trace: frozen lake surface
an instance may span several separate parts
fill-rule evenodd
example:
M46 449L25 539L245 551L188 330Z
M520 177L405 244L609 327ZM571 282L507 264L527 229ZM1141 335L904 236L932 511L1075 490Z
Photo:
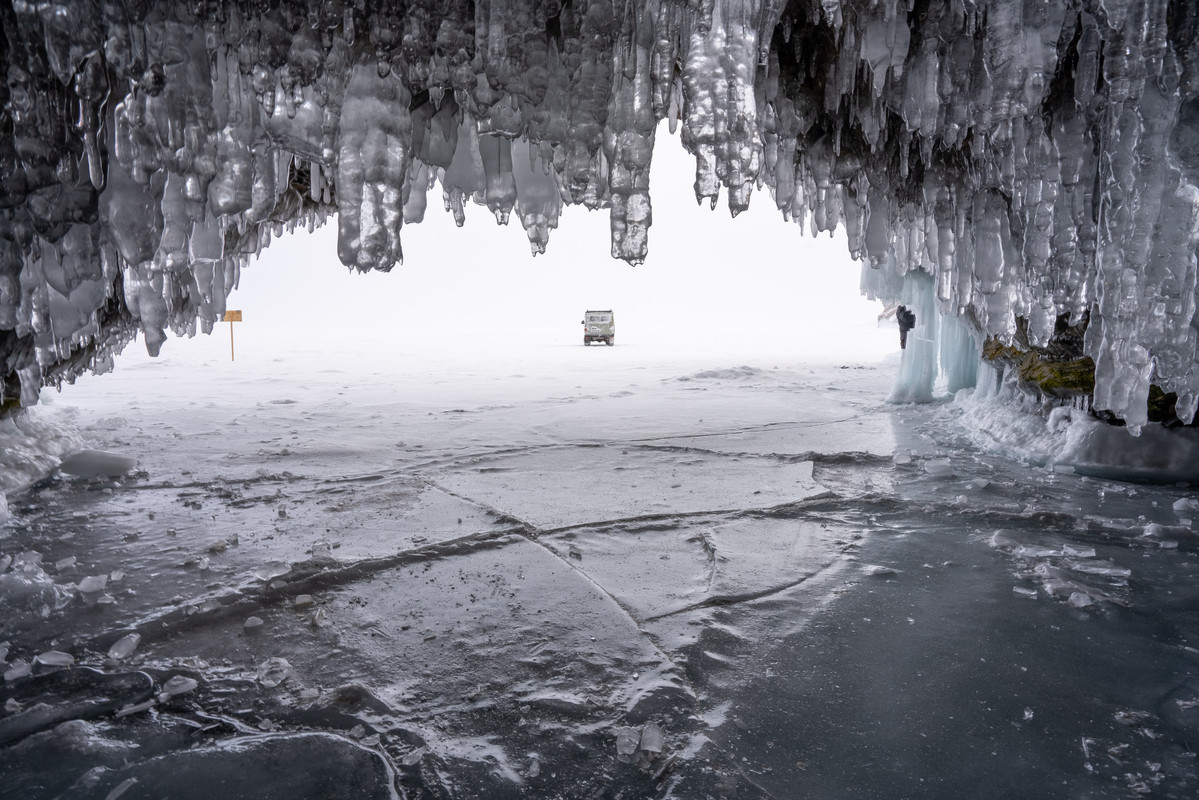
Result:
M5 674L0 722L0 784L6 797L142 797L731 798L1194 797L1199 788L1199 503L1195 485L1129 483L1038 466L992 451L963 405L886 406L895 365L813 362L703 347L680 354L648 347L500 346L445 352L399 347L389 355L249 349L229 364L227 350L183 344L159 360L133 358L113 376L86 379L3 429L8 518L0 529L0 628ZM105 478L103 458L52 472L58 458L83 449L137 458L132 474Z

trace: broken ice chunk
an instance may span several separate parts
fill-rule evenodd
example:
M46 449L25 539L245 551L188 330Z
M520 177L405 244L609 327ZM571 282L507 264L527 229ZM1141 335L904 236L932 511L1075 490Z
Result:
M1018 545L1012 550L1012 554L1022 558L1032 559L1037 558L1049 558L1061 556L1063 553L1062 549L1039 546L1027 545Z
M145 711L153 707L157 703L153 698L139 703L127 705L116 712L114 716L118 719Z
M924 468L925 472L934 477L951 477L954 473L952 465L948 459L932 459L924 462Z
M83 478L107 477L118 477L131 471L136 467L137 459L133 457L100 451L82 450L64 459L59 466L60 471Z
M59 560L55 562L55 570L58 572L62 572L74 568L77 562L77 558L75 556L71 556Z
M1188 527L1180 525L1164 525L1157 523L1150 523L1146 525L1142 534L1142 538L1156 539L1191 538L1193 535Z
M306 608L314 604L314 599L312 595L308 594L301 594L296 596L293 602L293 606L296 608Z
M892 568L880 565L864 565L863 570L866 575L875 576L882 576L893 575L897 571Z
M264 688L274 688L288 679L292 673L292 667L286 659L279 657L271 657L257 666L257 678Z
M86 576L78 585L79 592L86 594L93 594L103 592L106 587L108 579L106 575Z
M252 574L261 581L269 581L289 573L291 569L290 565L285 562L270 562L253 570Z
M130 657L140 644L142 636L134 631L124 636L113 644L108 651L108 657L115 660L122 661Z
M4 680L7 682L12 682L31 675L31 665L27 662L21 659L14 659L4 673Z
M612 733L615 737L616 742L617 758L621 763L631 763L640 743L640 733L637 729L626 726L621 726L613 729Z
M997 531L992 536L989 541L990 546L1006 552L1011 552L1021 544L1004 531Z
M1093 547L1074 545L1067 544L1063 546L1063 553L1067 556L1078 558L1093 558L1097 555Z
M1120 579L1128 579L1131 575L1131 570L1126 568L1119 567L1109 562L1105 563L1083 563L1069 562L1066 566L1076 572L1096 576Z
M425 754L429 752L425 747L419 747L401 757L401 763L406 766L413 766L420 762Z
M1038 595L1037 590L1025 587L1015 586L1017 587L1013 587L1013 593L1019 596L1031 599L1036 599Z
M34 664L46 667L70 667L75 663L75 659L71 654L60 651L51 650L38 654L34 660Z
M265 623L259 616L250 616L243 622L243 628L247 631L253 631L261 627Z
M640 749L650 754L657 755L662 752L664 739L662 730L656 722L650 721L643 727L640 738Z
M163 686L162 690L158 696L158 701L163 702L170 698L193 691L198 687L198 683L195 679L185 676L177 675L170 678Z
M1094 599L1088 594L1081 591L1073 591L1066 602L1073 607L1081 609L1090 607L1094 605Z
M1199 499L1193 498L1181 498L1174 502L1172 508L1180 517L1184 514L1193 514L1199 511Z

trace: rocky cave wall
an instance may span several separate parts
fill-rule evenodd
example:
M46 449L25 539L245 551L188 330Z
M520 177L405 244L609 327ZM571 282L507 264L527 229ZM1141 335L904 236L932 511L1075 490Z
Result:
M401 260L401 226L421 221L432 191L461 222L465 202L485 204L503 224L515 213L535 253L543 251L564 203L610 213L613 256L637 264L647 252L652 214L647 182L657 123L666 118L696 162L695 196L738 213L764 188L784 216L816 233L844 226L852 253L878 271L868 285L885 300L898 299L906 272L932 274L938 309L966 320L978 337L1045 348L1062 322L1086 330L1082 348L1094 364L1093 406L1140 425L1151 385L1176 395L1177 417L1193 419L1199 396L1195 266L1199 235L1199 10L1193 0L426 0L391 3L354 0L31 1L0 2L0 51L7 69L0 93L0 403L35 403L42 387L111 367L112 356L139 331L154 354L167 334L211 330L246 260L284 231L337 218L339 258L353 270L388 269Z

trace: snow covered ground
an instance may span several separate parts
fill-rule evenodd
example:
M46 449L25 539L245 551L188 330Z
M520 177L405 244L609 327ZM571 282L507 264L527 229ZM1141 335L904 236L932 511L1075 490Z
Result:
M895 359L801 360L778 348L702 343L688 347L618 335L618 346L585 348L574 337L450 348L425 341L273 341L246 325L231 363L226 333L168 346L158 361L130 353L113 376L85 379L3 429L9 517L0 529L0 641L5 641L0 783L11 797L213 796L213 782L234 776L244 798L284 784L288 796L424 797L1193 797L1197 783L1194 742L1199 731L1199 496L1194 485L1115 482L987 446L972 405L887 406ZM116 479L52 472L58 458L83 448L137 457L136 472Z

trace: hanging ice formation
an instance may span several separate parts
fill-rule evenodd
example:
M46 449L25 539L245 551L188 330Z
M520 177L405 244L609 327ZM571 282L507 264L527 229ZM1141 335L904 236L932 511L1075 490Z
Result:
M515 213L540 252L564 202L610 210L613 256L635 263L645 256L651 219L648 176L656 123L666 117L697 162L695 194L714 203L723 190L734 215L747 206L753 188L767 187L782 214L818 232L844 225L852 253L881 271L873 286L898 288L905 272L927 273L939 312L963 319L976 336L1011 341L1019 322L1033 346L1047 342L1060 318L1086 327L1085 351L1095 362L1094 404L1139 425L1151 382L1177 395L1178 416L1189 421L1198 402L1196 255L1199 231L1199 10L1193 0L578 0L242 1L18 0L0 5L5 81L0 84L0 351L4 402L33 403L41 388L106 365L138 329L154 353L169 330L211 330L246 258L288 229L337 217L340 259L354 269L388 269L401 258L401 224L420 220L433 189L460 220L467 199L486 205L502 223Z

